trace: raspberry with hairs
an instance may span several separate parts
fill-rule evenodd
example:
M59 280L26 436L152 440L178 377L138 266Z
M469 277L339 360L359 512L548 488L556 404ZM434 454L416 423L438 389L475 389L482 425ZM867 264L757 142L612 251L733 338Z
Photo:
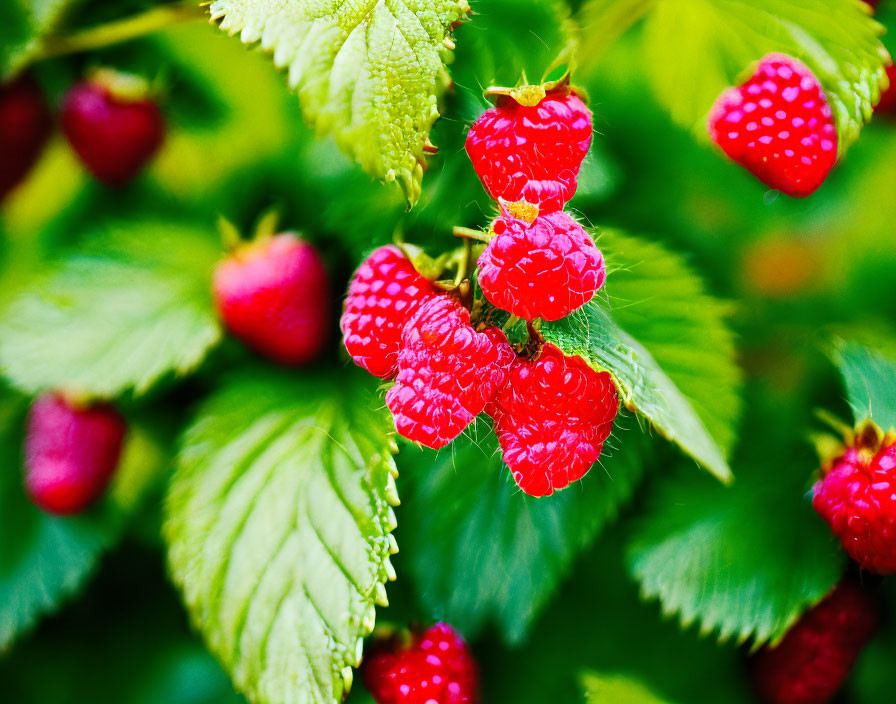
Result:
M365 659L363 670L364 684L377 704L475 704L478 700L478 675L476 663L462 637L447 623L438 623L425 632L414 637L408 647L404 648L394 641L376 650Z
M838 138L831 108L820 82L804 64L785 54L769 54L760 61L752 77L742 85L727 89L716 101L709 115L708 128L711 139L724 150L727 155L770 187L796 198L808 196L819 188L836 162Z
M875 426L869 422L858 430L855 437L838 458L831 462L822 480L815 484L813 503L816 512L828 523L850 557L866 570L885 575L896 573L896 434L884 434Z
M503 457L520 489L532 496L547 496L584 476L599 457L604 442L610 434L619 406L617 391L608 372L596 372L577 356L566 356L554 345L545 342L537 359L517 358L511 368L507 382L487 410L494 420L496 434L503 452Z
M537 216L531 223L516 219L507 214L498 217L490 226L494 236L478 260L480 285L485 296L492 304L526 320L542 319L551 321L560 319L587 303L604 283L606 274L603 257L591 237L577 221L564 211Z
M492 198L509 202L524 200L539 205L542 212L560 211L575 193L580 166L590 148L592 137L592 114L579 97L568 88L545 94L539 87L527 87L513 92L522 102L511 96L499 96L498 105L482 114L469 130L466 140L466 150L486 190Z
M472 328L468 310L448 296L437 296L424 303L403 328L396 383L386 394L386 403L393 415L397 431L405 438L434 449L442 448L457 437L485 407L506 381L508 370L516 355L500 330L494 327L479 333Z
M872 596L859 585L851 581L845 580L838 584L832 593L802 616L775 648L763 648L751 661L751 674L754 687L762 699L769 704L826 704L834 698L841 688L861 651L870 639L878 624L878 607Z
M401 250L392 244L378 248L359 267L351 282L341 321L345 347L355 363L377 377L390 380L396 374L402 327L424 301L440 291L432 282L419 274Z

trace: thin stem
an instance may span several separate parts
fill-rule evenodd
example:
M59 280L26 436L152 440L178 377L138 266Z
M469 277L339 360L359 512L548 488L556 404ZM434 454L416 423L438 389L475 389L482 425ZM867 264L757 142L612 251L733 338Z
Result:
M39 58L48 58L98 49L145 35L175 24L208 16L206 9L195 2L187 2L154 8L142 13L87 29L67 36L51 36L44 39L39 54Z
M468 240L474 240L485 243L488 243L491 239L488 234L470 228L455 226L453 229L453 235Z

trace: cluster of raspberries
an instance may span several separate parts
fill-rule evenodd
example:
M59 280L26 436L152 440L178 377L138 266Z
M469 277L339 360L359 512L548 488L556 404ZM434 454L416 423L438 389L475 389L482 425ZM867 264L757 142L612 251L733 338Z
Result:
M619 409L618 395L608 372L596 372L578 356L567 356L553 345L536 340L519 355L501 329L474 322L457 291L447 291L420 274L400 248L392 245L377 249L361 264L350 285L341 323L345 346L354 361L373 375L394 382L385 398L401 436L436 450L449 444L483 411L492 418L505 461L519 487L530 496L546 496L582 477L597 460ZM470 130L466 147L487 191L499 202L502 213L492 224L490 241L478 261L480 286L487 301L526 321L559 319L588 302L605 280L603 257L586 231L561 208L575 192L579 167L591 143L591 113L571 90L564 88L533 99L524 91L485 112Z

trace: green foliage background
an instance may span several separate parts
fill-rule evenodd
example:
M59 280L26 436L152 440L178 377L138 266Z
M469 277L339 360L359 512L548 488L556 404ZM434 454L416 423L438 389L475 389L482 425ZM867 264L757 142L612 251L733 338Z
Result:
M874 118L818 193L803 201L777 196L714 152L695 130L719 86L731 82L759 52L794 45L723 41L727 33L759 21L772 2L680 0L688 34L676 34L665 19L673 0L478 0L474 19L456 28L449 89L430 137L441 151L428 163L418 204L408 213L405 192L375 179L303 123L299 101L263 52L250 50L198 17L124 43L35 62L33 70L54 102L83 70L102 63L148 75L159 86L170 129L163 150L147 171L123 191L110 192L87 177L60 136L54 137L31 177L0 206L0 516L0 697L17 704L132 703L197 704L244 701L189 621L200 622L206 603L186 584L190 615L173 583L185 583L186 562L162 540L167 488L173 474L248 442L207 397L247 394L245 405L288 416L302 404L262 390L256 399L231 376L238 370L263 380L271 371L218 329L204 281L219 252L214 221L222 214L246 232L268 207L322 251L339 291L362 256L397 233L435 254L451 246L450 225L482 228L494 212L463 151L464 130L485 106L480 92L488 83L514 84L523 71L534 81L577 46L575 81L587 90L595 118L595 140L572 206L585 221L607 231L601 241L612 268L605 297L595 305L644 347L685 395L736 478L728 487L697 469L689 443L673 446L634 409L619 420L604 460L583 482L548 500L520 496L495 454L484 422L450 450L435 454L402 446L393 481L388 437L379 427L357 443L363 461L345 465L331 446L301 470L334 477L348 465L383 524L363 527L379 562L354 605L360 614L378 602L376 621L395 624L449 617L469 632L483 675L485 703L602 702L709 704L753 702L742 663L749 648L776 638L840 576L846 562L805 498L818 463L808 439L821 428L813 413L820 408L846 422L893 419L896 296L893 180L896 122ZM117 395L133 427L125 465L108 499L89 516L72 521L47 518L27 505L19 483L22 418L28 395L73 378L97 393ZM71 32L151 8L152 2L15 2L0 11L0 63L4 70L50 51L42 33ZM860 17L859 0L819 0L851 18L836 31L782 2L779 16L823 27L812 35L862 67L848 89L831 68L838 92L856 90L862 99L837 109L841 134L851 142L873 101L880 65L873 24ZM843 694L843 702L887 701L896 686L894 629L888 628L870 646ZM303 381L348 367L335 332L339 301L333 300L334 330L328 353L313 370L275 372ZM257 664L220 653L219 632L204 632L236 681L263 703L279 700L246 683ZM128 339L105 327L102 303L128 288ZM360 621L344 637L338 665L358 661L349 641L370 630ZM883 0L878 21L896 30L896 3ZM586 347L575 326L558 334L578 353ZM370 702L356 674L349 702ZM379 581L393 569L398 581L387 587L388 608ZM346 402L353 414L376 384ZM727 7L736 29L717 18ZM169 540L184 526L168 523ZM101 345L109 360L89 354Z

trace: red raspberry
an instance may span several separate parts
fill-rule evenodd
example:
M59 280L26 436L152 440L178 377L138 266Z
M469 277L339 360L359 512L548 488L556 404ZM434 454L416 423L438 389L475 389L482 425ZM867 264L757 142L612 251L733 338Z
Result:
M760 61L753 76L743 85L727 89L716 101L710 113L708 127L710 136L733 160L747 169L765 184L793 197L806 197L818 189L836 162L838 138L830 107L821 84L808 68L797 60L782 54L769 54Z
M462 637L447 623L439 623L415 638L408 649L381 650L372 654L364 663L363 676L365 685L377 704L474 704L478 701L477 666Z
M72 147L92 175L107 186L120 186L128 183L152 157L163 141L165 127L162 115L157 105L147 95L147 88L143 82L134 77L103 70L71 88L64 99L61 111L62 128Z
M833 699L842 686L859 654L874 632L878 621L877 603L858 585L850 581L842 581L829 596L803 615L775 648L763 648L751 661L753 685L762 699L770 704L826 704Z
M431 448L440 449L458 436L484 408L504 383L515 353L500 330L493 327L480 333L471 327L469 310L447 296L437 296L427 301L405 325L402 335L402 348L398 358L398 372L395 385L386 393L386 403L393 414L396 428L403 437Z
M890 116L896 116L896 65L891 65L886 68L886 72L889 82L889 86L887 90L882 93L879 103L875 108L875 113Z
M322 350L328 338L331 308L330 283L323 263L316 249L290 232L254 241L238 248L218 264L214 274L214 293L219 314L229 330L249 347L269 358L282 364L297 365L313 361Z
M375 250L360 266L351 282L341 321L345 347L355 363L377 377L388 379L393 378L397 370L397 360L401 342L401 332L405 323L417 310L423 301L440 291L435 285L416 271L411 263L397 246L388 245Z
M0 88L0 162L0 201L25 177L39 156L51 132L52 120L49 109L39 84L32 77L24 76Z
M813 505L817 513L830 524L832 531L839 537L846 552L864 569L881 574L896 574L896 435L882 437L876 432L867 433L871 426L857 433L856 440L834 461L822 480L815 484Z
M610 434L619 405L617 392L609 372L596 372L577 356L567 356L550 343L545 343L537 359L518 358L511 367L508 381L487 410L495 422L495 430L503 452L504 461L510 469L516 482L524 492L532 496L547 496L583 477L599 457L604 442Z
M493 237L478 261L479 271L478 279L484 295L492 304L526 320L542 319L552 321L564 317L589 301L605 281L604 259L591 237L578 222L564 211L538 216L531 224L506 215L499 216L492 224Z
M25 484L32 501L47 513L62 515L81 513L104 493L117 467L127 426L124 418L110 404L74 405L59 393L48 393L37 398L32 405L28 416L25 443Z
M563 91L548 94L535 105L525 105L508 96L501 96L497 106L486 111L471 127L466 139L466 150L485 188L492 198L513 202L524 200L539 205L542 212L560 211L575 193L580 166L590 147L592 138L591 112L574 92Z

